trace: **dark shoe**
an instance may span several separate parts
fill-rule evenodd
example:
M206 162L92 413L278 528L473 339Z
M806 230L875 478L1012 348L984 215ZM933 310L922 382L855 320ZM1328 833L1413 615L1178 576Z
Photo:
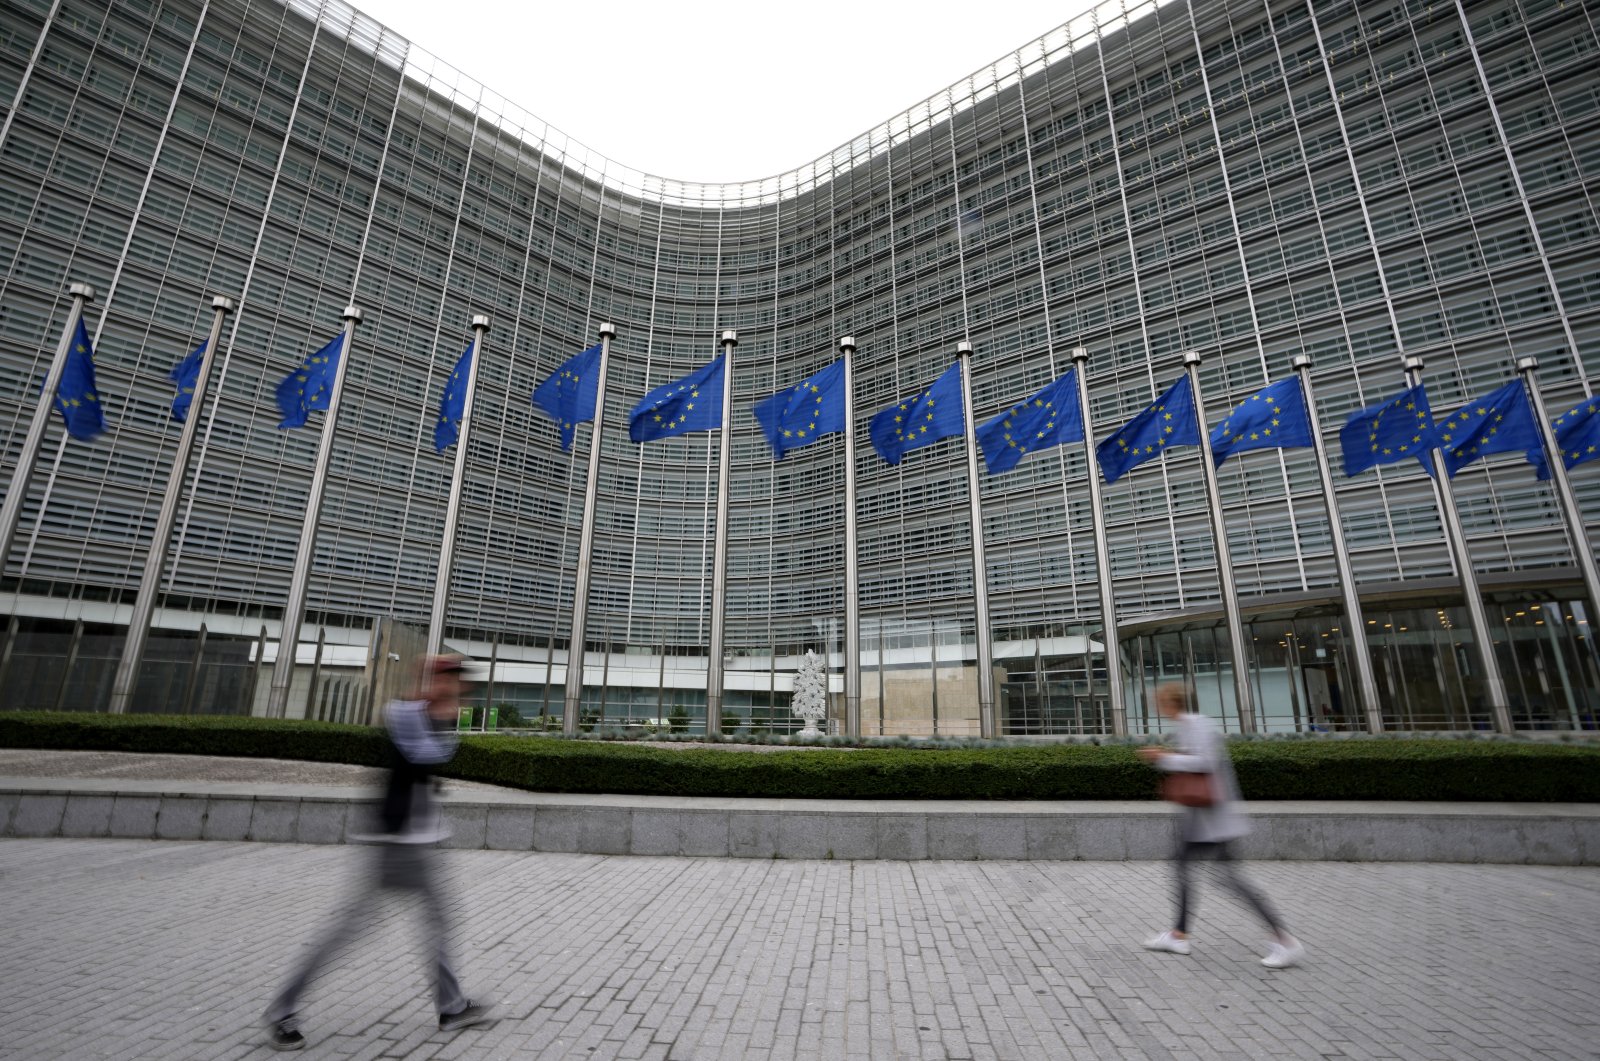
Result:
M441 1014L439 1018L439 1027L441 1031L453 1031L483 1022L492 1014L493 1004L475 1004L469 999L463 1008L455 1013Z
M286 1052L304 1049L307 1041L295 1025L293 1018L286 1019L269 1024L267 1034L268 1044L273 1050Z

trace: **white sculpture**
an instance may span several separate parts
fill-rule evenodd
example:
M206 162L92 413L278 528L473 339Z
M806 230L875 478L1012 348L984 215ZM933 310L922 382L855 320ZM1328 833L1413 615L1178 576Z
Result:
M809 649L802 660L796 678L790 708L793 715L805 721L800 737L813 737L822 735L817 723L826 719L828 714L827 689L827 677L822 660Z

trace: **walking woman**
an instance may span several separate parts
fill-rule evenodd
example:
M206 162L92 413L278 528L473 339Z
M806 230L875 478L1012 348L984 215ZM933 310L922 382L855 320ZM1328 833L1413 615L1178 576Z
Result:
M1193 903L1190 882L1191 863L1211 854L1228 886L1257 913L1273 937L1262 965L1279 970L1296 964L1304 954L1303 945L1286 931L1269 903L1243 879L1228 844L1249 832L1249 824L1239 804L1240 794L1222 736L1210 719L1194 710L1187 685L1170 683L1157 687L1155 698L1159 713L1175 723L1176 751L1153 747L1139 748L1140 757L1168 775L1169 787L1179 776L1199 793L1185 796L1176 857L1177 915L1174 927L1144 942L1145 948L1184 955L1190 954L1189 919Z

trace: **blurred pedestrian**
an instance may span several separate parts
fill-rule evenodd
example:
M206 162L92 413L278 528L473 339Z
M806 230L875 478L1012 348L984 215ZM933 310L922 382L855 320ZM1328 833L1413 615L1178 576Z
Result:
M435 769L451 760L457 748L456 727L460 700L466 685L466 660L456 655L422 657L418 664L415 691L411 698L392 701L383 712L393 760L379 811L381 834L374 852L373 879L350 900L298 966L265 1013L269 1045L280 1051L301 1050L308 1042L300 1030L298 1007L313 977L325 963L360 934L383 891L391 889L412 893L422 902L430 951L429 957L439 1029L454 1030L485 1021L492 1007L469 999L463 992L447 953L444 904L435 879L434 843L447 836L433 792Z
M1190 869L1193 862L1210 854L1227 884L1264 922L1272 937L1262 964L1275 970L1292 966L1304 956L1303 945L1286 931L1270 903L1243 878L1228 845L1248 833L1250 826L1240 806L1239 790L1223 738L1211 720L1194 710L1189 687L1178 682L1159 685L1155 697L1159 713L1175 723L1175 751L1154 747L1139 748L1140 757L1165 773L1164 794L1183 806L1176 857L1176 919L1174 927L1144 942L1147 949L1186 955L1192 951L1187 929L1192 908Z

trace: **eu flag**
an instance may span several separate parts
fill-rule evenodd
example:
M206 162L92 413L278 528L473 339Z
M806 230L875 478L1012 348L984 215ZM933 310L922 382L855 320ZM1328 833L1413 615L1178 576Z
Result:
M1542 442L1524 383L1517 379L1465 406L1436 427L1448 474L1453 478L1461 468L1483 456L1505 452L1523 452L1529 461L1537 466L1536 456L1542 449Z
M1293 376L1273 383L1252 395L1234 409L1210 434L1214 465L1219 466L1232 454L1251 449L1308 447L1314 444L1310 419L1299 377Z
M1600 456L1600 398L1591 397L1585 399L1555 419L1552 425L1565 467L1569 469ZM1550 479L1550 472L1542 450L1533 461L1538 471L1538 479Z
M557 424L562 449L568 451L572 448L577 424L594 420L596 410L601 344L595 344L567 360L534 390L531 399L535 407L549 415Z
M1185 374L1152 403L1115 433L1098 444L1096 451L1105 481L1110 484L1133 468L1160 455L1173 446L1200 444L1200 432L1189 377Z
M278 425L280 429L290 429L304 426L311 411L324 411L328 409L344 340L342 332L318 351L308 356L301 365L281 381L277 388L276 401L285 418Z
M676 381L651 390L631 411L629 425L631 441L642 442L722 427L722 404L725 382L725 357L719 355L716 359Z
M977 435L989 474L999 474L1014 468L1026 454L1070 442L1081 442L1084 438L1075 368L1040 389L1035 395L978 428Z
M961 384L960 361L950 366L934 383L911 398L905 399L878 412L871 420L869 430L872 445L886 463L896 466L906 452L929 445L938 440L963 433L965 429Z
M200 371L209 340L205 340L173 368L169 375L177 392L171 403L171 415L176 421L185 422L198 381Z
M460 357L446 383L441 399L438 417L434 430L436 451L441 452L458 441L461 423L465 415L466 396L472 367L472 345L469 345Z
M841 358L794 387L778 392L755 405L753 413L774 451L775 459L781 460L788 450L809 444L824 434L840 432L845 429L845 365Z
M79 318L58 384L54 405L62 415L68 433L72 438L89 441L106 430L96 387L92 348L83 319Z
M1431 476L1434 472L1427 452L1438 443L1424 384L1418 384L1387 400L1358 411L1352 415L1340 433L1345 475L1352 476L1376 465L1392 463L1414 456Z

